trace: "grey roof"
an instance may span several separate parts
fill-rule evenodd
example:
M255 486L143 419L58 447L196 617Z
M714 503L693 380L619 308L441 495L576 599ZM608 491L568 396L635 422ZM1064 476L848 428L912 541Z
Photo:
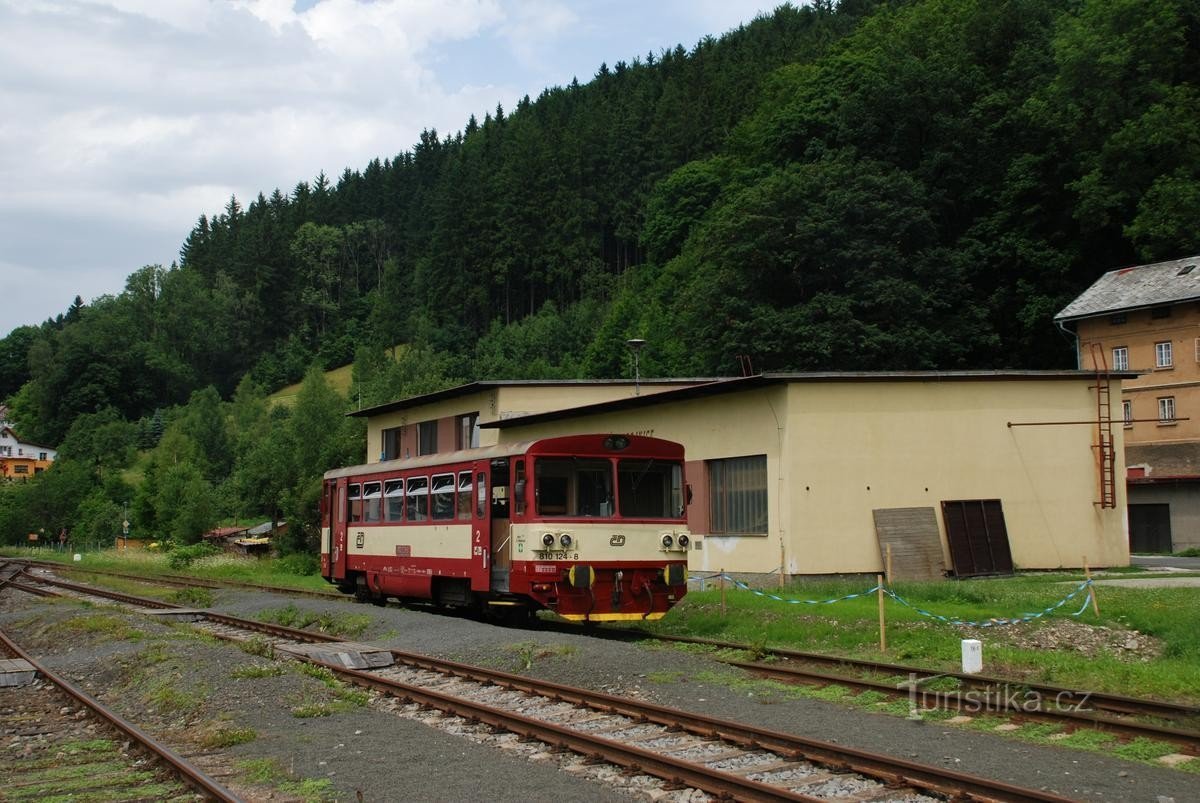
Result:
M578 417L591 414L637 408L734 392L740 392L768 386L793 383L843 383L910 382L940 383L972 381L1032 381L1051 380L1096 381L1096 372L1076 370L961 370L955 371L804 372L766 373L740 378L725 379L642 396L635 396L578 407L502 419L481 424L481 428L502 429ZM1129 379L1138 377L1137 372L1110 372L1108 376L1115 379Z
M348 413L347 417L368 417L464 396L494 388L517 386L568 386L591 385L626 385L632 387L635 381L628 379L556 379L554 380L481 380L418 396L411 397L362 409ZM714 381L710 378L643 378L639 381L642 386L677 385L691 385Z
M1068 321L1116 312L1139 309L1200 299L1200 255L1186 258L1109 271L1055 316L1055 321ZM1180 275L1190 265L1192 270Z

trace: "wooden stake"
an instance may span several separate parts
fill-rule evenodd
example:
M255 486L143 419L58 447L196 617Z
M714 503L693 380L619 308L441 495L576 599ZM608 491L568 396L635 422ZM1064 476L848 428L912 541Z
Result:
M1095 593L1095 586L1093 584L1088 586L1088 592L1094 613L1097 617L1099 616L1098 605ZM1086 580L1092 580L1089 568L1086 555L1083 558L1083 567Z
M879 625L880 635L880 651L885 653L887 648L886 639L885 605L884 590L883 584L884 580L883 575L877 575L877 583L878 589L877 593L878 601Z
M785 553L783 540L781 537L780 546L780 558L779 581L779 588L783 589L785 585Z
M722 567L720 571L719 583L720 587L721 613L722 617L724 617L726 613L725 584L725 573Z
M886 578L889 585L892 583L893 574L892 549L892 544L888 543L886 547Z

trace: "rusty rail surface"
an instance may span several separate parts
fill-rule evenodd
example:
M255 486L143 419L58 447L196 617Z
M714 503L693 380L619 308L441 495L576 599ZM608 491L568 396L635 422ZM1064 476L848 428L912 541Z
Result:
M1139 698L1104 692L1096 692L1020 679L949 671L938 671L906 665L835 656L780 648L765 648L714 639L673 635L663 635L618 628L606 628L597 632L601 634L610 633L621 637L695 644L764 655L789 661L846 667L887 676L916 676L919 684L921 678L945 677L957 679L968 689L986 691L1005 686L1036 692L1044 699L1060 701L1064 706L1082 703L1113 713L1183 720L1194 719L1200 722L1200 706L1148 698ZM852 682L852 677L840 675L820 675L814 672L814 679L823 679L829 682ZM728 660L724 662L739 665L736 661Z
M225 803L240 803L240 799L188 761L82 691L38 662L0 630L0 643L10 654L26 661L43 677L64 693L90 710L93 714L129 737L143 749L157 757L159 761L167 765L189 786L208 798Z

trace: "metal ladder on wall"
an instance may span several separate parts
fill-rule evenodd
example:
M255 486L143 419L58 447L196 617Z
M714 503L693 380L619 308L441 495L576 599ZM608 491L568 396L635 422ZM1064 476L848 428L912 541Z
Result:
M1095 375L1095 383L1092 387L1096 393L1097 410L1096 425L1096 437L1093 445L1096 455L1099 497L1096 504L1103 508L1116 508L1116 459L1111 412L1111 383L1104 351L1099 343L1092 343L1091 354Z

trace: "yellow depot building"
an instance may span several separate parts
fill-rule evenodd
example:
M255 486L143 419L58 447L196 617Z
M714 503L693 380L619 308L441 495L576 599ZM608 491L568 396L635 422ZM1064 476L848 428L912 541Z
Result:
M1200 546L1200 255L1189 258L1108 271L1055 317L1058 324L1078 337L1079 366L1086 370L1098 367L1140 374L1123 384L1121 397L1129 503L1128 509L1131 547L1134 552L1170 552Z
M1111 479L1123 476L1121 429L1097 420L1097 386L1117 400L1124 373L1103 378L1081 371L768 374L721 380L644 381L637 390L628 382L481 382L353 413L368 418L368 461L586 432L649 435L683 443L687 454L688 520L695 537L689 555L691 569L758 574L810 575L879 572L890 544L897 577L967 576L1030 569L1128 564L1124 485Z

